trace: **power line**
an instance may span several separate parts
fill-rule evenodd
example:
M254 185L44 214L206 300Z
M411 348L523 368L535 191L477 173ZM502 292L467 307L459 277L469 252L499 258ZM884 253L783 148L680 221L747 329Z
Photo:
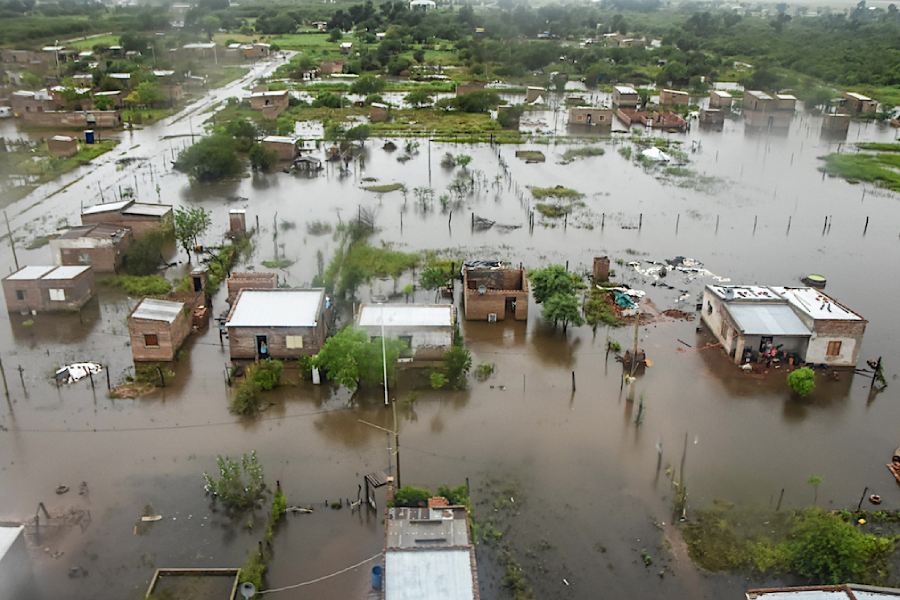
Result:
M263 590L257 592L258 595L276 593L314 584L323 581L359 567L364 564L372 561L380 557L384 553L380 552L372 556L359 562L327 575L303 582L282 587Z

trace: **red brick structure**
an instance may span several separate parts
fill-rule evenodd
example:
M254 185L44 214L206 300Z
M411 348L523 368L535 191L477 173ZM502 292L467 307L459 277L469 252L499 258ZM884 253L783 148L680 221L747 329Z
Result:
M585 106L571 107L568 112L568 125L580 125L610 129L612 125L613 113L612 109Z
M78 153L78 144L77 140L69 136L52 136L47 139L48 150L52 157L69 157Z
M50 241L50 248L57 264L69 266L89 265L98 273L113 273L118 271L127 250L133 241L132 231L129 227L111 224L95 224L74 227Z
M128 327L134 361L169 362L174 360L178 351L192 330L192 314L191 307L180 301L151 298L144 298L128 316Z
M90 266L26 266L1 280L8 312L24 312L79 311L94 295L94 273Z
M508 317L518 320L527 320L529 293L527 274L523 268L466 266L463 276L464 300L464 311L466 320L477 320L500 321Z
M250 102L251 108L262 112L265 118L270 119L274 119L288 108L289 104L289 95L287 90L279 91L265 91L255 92L250 95Z
M243 289L238 292L226 319L225 327L228 333L230 355L232 359L258 360L267 358L290 359L317 353L326 339L328 332L327 321L331 311L331 301L326 297L324 289Z
M261 272L241 272L239 273L233 273L226 282L228 295L227 302L231 305L242 289L275 289L277 286L277 276L275 273Z
M141 203L130 200L96 205L82 210L81 219L83 225L103 223L129 227L132 231L135 239L140 239L150 231L172 227L173 212L172 205Z

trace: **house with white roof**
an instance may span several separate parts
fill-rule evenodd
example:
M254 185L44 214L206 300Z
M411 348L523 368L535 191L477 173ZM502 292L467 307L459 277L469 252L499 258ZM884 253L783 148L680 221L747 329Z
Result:
M270 358L285 359L295 359L301 356L316 354L324 343L329 331L328 323L332 310L332 301L321 288L309 289L243 289L239 291L228 313L225 324L229 342L230 355L233 360L254 360Z
M383 336L399 339L406 344L413 361L441 360L453 344L456 322L456 310L453 305L445 304L362 304L359 309L355 324L372 338Z
M93 297L95 280L93 269L89 266L41 266L34 265L23 267L2 279L2 286L8 312L33 313L52 311L78 311Z
M750 285L707 285L704 291L701 312L702 321L721 344L725 352L738 364L753 362L774 349L782 355L803 363L852 368L856 366L867 322L863 317L818 289L807 287L773 287Z

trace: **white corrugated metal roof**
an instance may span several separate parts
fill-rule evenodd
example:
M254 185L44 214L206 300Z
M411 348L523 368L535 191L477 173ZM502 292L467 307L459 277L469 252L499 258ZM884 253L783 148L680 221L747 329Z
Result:
M443 550L388 551L385 556L385 600L415 600L430 599L453 600L472 600L475 596L469 549Z
M250 98L265 97L269 97L282 96L287 94L289 92L286 90L278 90L276 91L269 91L255 92L250 94Z
M92 206L87 208L82 211L82 215L87 215L111 212L116 212L124 208L134 201L131 200L125 200L125 201L105 203Z
M0 526L0 560L4 559L3 558L15 542L18 537L23 534L24 526Z
M614 86L614 90L621 94L636 95L637 91L631 86L618 85Z
M61 280L72 279L90 269L90 266L80 265L82 266L60 266L45 275L40 279L49 280Z
M746 303L724 303L725 308L729 313L742 333L750 335L785 336L809 336L811 332L795 313L792 308L785 303L762 303L758 302Z
M121 212L127 215L152 216L164 216L172 210L172 205L162 204L134 203Z
M296 144L298 138L291 136L284 136L270 135L263 138L262 142L276 143Z
M9 280L35 280L39 279L57 267L54 266L26 266L6 278Z
M132 314L132 318L155 321L159 321L173 323L185 305L181 302L150 298L144 298Z
M381 326L383 317L385 327L398 326L444 326L448 327L452 325L452 316L453 306L447 305L388 304L384 305L366 304L359 309L358 326Z
M827 295L816 289L808 287L789 288L785 287L772 287L774 291L783 297L798 310L814 319L831 320L863 320L862 317L837 303Z
M324 295L324 289L307 289L245 290L241 290L225 327L313 327L317 325L319 317L319 311Z

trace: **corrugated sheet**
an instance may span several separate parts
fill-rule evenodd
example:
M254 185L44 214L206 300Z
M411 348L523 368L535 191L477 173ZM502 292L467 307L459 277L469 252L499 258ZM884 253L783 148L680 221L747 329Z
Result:
M723 305L730 314L742 333L749 335L788 336L810 336L810 331L803 323L788 304L772 304L755 302L747 303L727 303Z
M446 305L384 304L386 305L369 304L361 306L358 325L363 326L380 326L383 320L385 327L398 326L410 327L419 326L434 326L439 327L452 325L452 305Z
M238 298L228 321L225 327L316 327L319 317L319 310L324 294L324 289L313 289L311 290L243 290Z
M132 318L173 323L182 309L184 308L184 303L166 300L150 298L144 298L132 314Z
M454 600L473 600L475 596L469 550L465 549L443 550L387 551L385 559L385 600L423 600L427 599Z

